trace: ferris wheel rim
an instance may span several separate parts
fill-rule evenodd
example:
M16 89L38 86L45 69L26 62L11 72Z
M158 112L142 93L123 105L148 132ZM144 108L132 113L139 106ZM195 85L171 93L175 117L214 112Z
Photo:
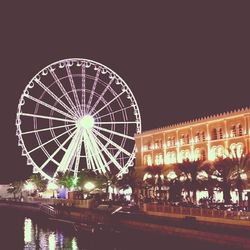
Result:
M137 111L135 115L136 119L136 121L131 121L131 123L135 123L136 125L136 132L139 133L141 132L141 118L139 108L136 100L133 93L129 87L120 75L119 75L107 66L93 60L82 58L69 58L65 59L62 59L58 61L52 63L41 69L38 73L34 75L25 88L22 95L21 96L18 105L17 119L19 119L20 123L20 124L16 124L18 132L16 133L19 133L18 138L22 143L22 148L25 149L26 153L29 154L25 145L22 135L23 133L21 128L21 120L20 115L23 115L21 108L24 104L21 103L23 100L25 104L24 96L25 98L25 93L30 87L31 89L30 85L34 79L35 79L39 76L44 72L44 70L48 69L55 65L57 66L61 63L62 63L66 64L63 66L66 66L68 62L90 62L90 68L91 64L94 66L99 66L108 71L105 73L113 74L113 79L119 80L119 81L125 88L126 89L119 94L121 94L126 93L132 96L132 101L130 102L134 103L133 109ZM49 179L53 179L53 178L44 172L40 168L34 161L30 155L26 155L27 159L32 161L32 164L35 168ZM135 147L134 145L133 149L130 154L130 157L126 165L129 167L134 159L135 157ZM119 173L116 175L119 175L124 172L125 172L125 169L120 169ZM76 123L76 119L75 119L70 118L72 123ZM123 121L124 124L128 124L130 122L127 122ZM110 114L108 113L103 116L107 116ZM95 113L92 115L94 116L97 114ZM103 122L96 122L100 124ZM50 127L46 128L50 130ZM53 112L58 112L54 110ZM120 112L118 111L120 110L116 111L114 112ZM90 110L92 111L91 107ZM130 107L125 107L128 108ZM52 129L54 132L53 128Z

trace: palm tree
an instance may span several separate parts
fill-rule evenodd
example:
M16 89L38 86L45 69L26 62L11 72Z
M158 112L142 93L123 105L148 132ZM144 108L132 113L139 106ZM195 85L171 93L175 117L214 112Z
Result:
M63 186L69 189L70 189L77 186L77 184L78 178L74 177L73 173L69 171L65 171L67 172L58 172L56 177L57 181L57 183L59 186Z
M32 174L29 179L29 181L33 183L36 187L36 189L40 192L42 192L46 190L47 185L48 181L45 179L43 177L40 173L34 173L36 174Z
M149 166L145 168L145 172L151 176L150 178L145 179L146 185L153 187L153 190L155 190L155 188L157 185L159 194L159 198L161 201L162 192L162 188L164 181L163 182L164 177L163 172L163 166L161 165L157 165L159 166Z
M141 188L142 187L142 183L139 179L134 168L131 168L128 173L123 175L122 179L119 179L117 182L117 183L120 188L126 189L124 188L130 187L132 190L132 194L135 194L135 190L137 190Z
M164 179L164 185L168 186L169 188L169 196L168 200L171 202L176 202L181 201L182 182L180 181L181 173L178 168L174 165L164 171L163 173Z
M95 183L96 188L98 186L97 183L97 176L93 171L88 169L85 169L81 171L78 175L76 186L81 189L87 182L91 182Z
M229 174L229 177L232 189L233 188L237 188L239 196L239 205L242 205L242 195L243 191L246 186L247 182L247 173L249 172L250 168L250 153L246 154L243 153L239 155L235 154L234 153L232 159L232 164L233 166Z
M185 186L187 190L189 197L190 195L190 191L192 191L193 195L193 202L196 203L196 193L199 187L199 184L197 178L200 166L202 162L201 160L191 161L189 161L189 158L181 163L176 164L177 169L184 174L185 178Z
M212 201L214 193L214 187L216 186L217 182L215 179L213 175L214 171L215 171L214 166L211 162L207 161L204 161L200 166L198 176L197 175L198 179L199 185L201 189L205 189L205 187L208 191L209 199L210 200Z
M216 171L215 170L214 175L217 175L218 185L222 188L223 194L223 198L225 203L228 204L231 202L230 186L230 177L232 170L234 167L234 162L231 158L227 157L225 158L219 157L221 158L217 158L214 162L214 167Z

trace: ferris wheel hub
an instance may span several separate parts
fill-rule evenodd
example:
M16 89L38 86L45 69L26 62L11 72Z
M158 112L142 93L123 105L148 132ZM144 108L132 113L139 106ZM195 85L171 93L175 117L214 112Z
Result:
M88 129L92 129L94 126L95 121L93 117L90 115L85 115L79 119L78 123L78 127L81 128Z

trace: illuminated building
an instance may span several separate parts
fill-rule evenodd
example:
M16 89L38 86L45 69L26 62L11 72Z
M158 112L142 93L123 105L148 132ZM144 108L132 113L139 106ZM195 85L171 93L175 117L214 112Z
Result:
M136 147L136 170L139 175L145 174L145 167L153 165L162 165L166 168L172 164L180 163L188 159L191 161L198 160L206 160L213 161L218 157L223 157L227 156L231 153L235 153L241 155L243 152L248 153L250 152L250 109L249 107L239 110L211 116L177 124L144 132L140 134L135 135Z

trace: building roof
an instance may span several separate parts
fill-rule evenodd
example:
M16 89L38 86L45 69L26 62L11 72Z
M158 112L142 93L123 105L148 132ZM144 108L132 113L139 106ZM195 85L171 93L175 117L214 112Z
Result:
M143 135L151 134L161 132L168 130L176 129L181 127L193 125L201 123L213 121L219 119L228 118L226 117L236 116L244 114L250 114L250 107L247 107L239 109L218 114L208 116L191 120L185 122L181 122L179 123L166 126L154 129L144 131L140 134L135 134L135 137Z

